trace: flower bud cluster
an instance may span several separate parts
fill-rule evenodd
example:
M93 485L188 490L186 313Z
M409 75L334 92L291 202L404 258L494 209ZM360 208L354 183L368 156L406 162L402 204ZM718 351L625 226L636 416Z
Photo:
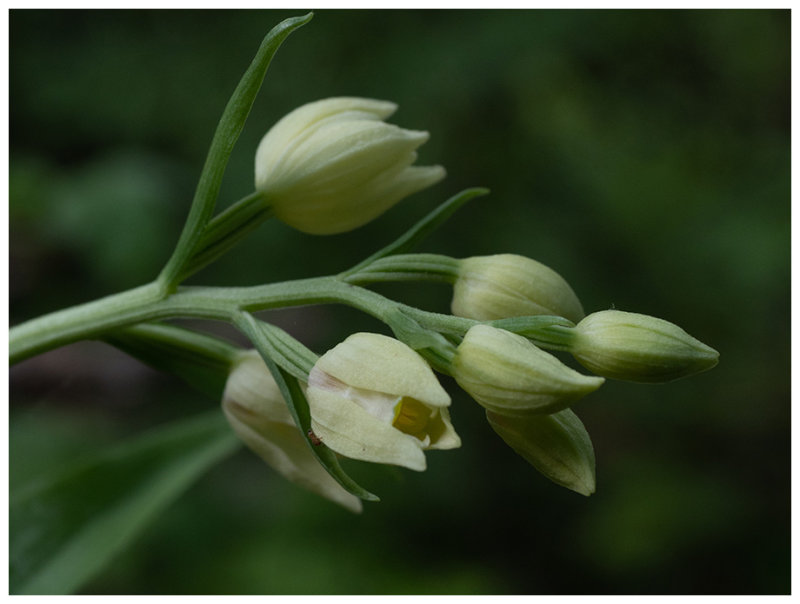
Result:
M308 372L304 392L309 408L312 442L347 458L425 470L427 450L457 448L462 443L450 419L450 400L422 353L485 409L488 423L511 448L552 481L587 496L595 491L595 459L591 441L581 421L569 407L611 378L644 382L668 381L709 369L717 363L718 353L665 320L614 310L585 314L581 302L566 280L548 266L514 253L438 261L436 274L453 284L452 315L471 320L454 331L433 331L399 313L414 329L392 322L391 313L381 314L400 339L372 333L355 333L321 356ZM263 138L256 154L255 184L279 219L302 231L315 234L341 233L365 224L408 195L442 179L442 167L415 167L416 149L428 139L428 133L402 129L384 122L397 108L393 103L343 96L302 105L277 123ZM232 426L246 444L284 476L351 509L360 509L360 503L317 464L305 438L296 428L262 359L247 355L232 370L222 405ZM594 375L581 374L541 347L566 351ZM416 276L428 266L417 257L417 264L397 269ZM381 268L388 275L395 265L385 262Z

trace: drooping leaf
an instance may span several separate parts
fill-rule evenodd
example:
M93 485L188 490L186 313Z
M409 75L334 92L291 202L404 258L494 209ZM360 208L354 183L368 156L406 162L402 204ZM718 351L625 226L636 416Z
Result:
M66 466L10 494L9 532L10 590L11 594L72 594L105 566L113 556L122 550L164 509L210 468L235 450L240 444L227 425L221 413L215 412L154 429L119 445Z

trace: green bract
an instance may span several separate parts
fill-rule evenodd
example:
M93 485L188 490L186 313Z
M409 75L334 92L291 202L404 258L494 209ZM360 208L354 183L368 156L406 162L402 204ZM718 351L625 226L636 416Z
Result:
M449 449L459 447L461 443L451 424L448 409L450 398L422 357L400 341L379 334L355 333L323 355L311 370L306 393L312 418L311 425L317 437L331 449L344 456L365 461L398 465L420 471L427 467L423 449Z
M639 382L666 382L707 370L717 365L719 353L688 334L684 330L670 322L646 315L614 310L607 310L590 314L575 327L569 349L575 358L585 367L595 373L606 377Z
M362 98L343 97L320 100L301 106L282 118L263 138L257 150L255 161L255 188L264 193L278 218L298 230L315 234L331 234L349 231L374 219L403 198L441 180L446 173L441 166L424 167L412 166L417 156L415 150L428 139L429 133L404 129L382 122L398 108L394 103Z
M347 491L331 477L313 455L305 439L296 426L276 383L257 351L248 351L234 364L224 391L222 405L225 414L232 428L242 441L270 466L291 481L352 511L360 512L362 507L361 501Z
M553 413L569 406L578 399L595 390L605 381L601 378L583 375L569 368L553 356L541 350L524 337L500 329L478 324L469 329L457 349L451 365L451 371L458 384L486 409L506 415L526 415L540 413Z
M506 443L544 475L554 482L569 489L587 496L595 492L595 455L589 435L579 418L569 408L550 415L535 415L523 418L517 417L509 417L487 410L487 419L494 430Z
M454 315L485 321L519 316L546 315L561 316L575 322L580 321L584 314L581 303L568 283L557 273L548 267L527 257L511 254L500 254L488 256L471 257L460 261L458 275L455 281L451 308Z

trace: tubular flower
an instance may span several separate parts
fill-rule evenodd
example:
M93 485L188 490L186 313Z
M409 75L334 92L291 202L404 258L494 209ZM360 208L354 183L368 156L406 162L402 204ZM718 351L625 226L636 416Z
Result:
M382 122L398 108L391 102L351 97L324 99L301 106L284 117L270 129L260 142L255 157L255 188L264 193L278 218L298 230L314 234L333 234L349 231L371 221L405 197L440 181L446 173L441 166L412 166L417 157L415 150L430 138L427 132L407 130Z
M604 382L603 378L583 375L566 366L555 357L538 348L524 337L501 329L479 324L470 328L456 351L451 364L451 372L457 383L480 404L488 410L501 414L514 416L553 413L569 406L578 399L595 390Z
M361 500L348 492L331 477L313 455L306 440L295 424L277 386L268 369L256 351L247 351L235 364L230 374L224 391L222 405L225 415L234 431L243 442L270 466L289 480L354 512L360 512L362 508Z
M661 319L641 314L612 310L607 310L590 314L575 327L569 349L575 358L585 367L596 374L611 378L639 382L666 382L711 369L718 363L719 353L691 336L678 326Z
M595 455L589 435L579 418L569 408L550 415L534 415L527 417L509 417L489 411L485 412L489 423L496 433L516 452L537 469L541 473L555 483L586 496L595 492Z
M448 410L450 399L423 358L402 342L386 336L370 333L355 333L323 355L311 370L306 393L312 418L312 429L324 444L343 456L371 462L399 465L419 472L427 467L423 450L460 447L460 439L452 427Z
M458 276L454 284L451 308L454 315L485 321L519 316L540 315L558 315L577 323L585 316L581 303L568 283L557 273L548 267L530 258L512 254L500 254L467 258L460 262Z

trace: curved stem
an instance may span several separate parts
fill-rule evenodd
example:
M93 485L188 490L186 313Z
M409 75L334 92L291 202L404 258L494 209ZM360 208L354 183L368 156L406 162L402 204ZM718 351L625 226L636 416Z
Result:
M97 336L122 325L132 324L156 318L144 311L165 298L164 289L158 281L147 285L42 316L11 328L9 332L9 356L11 364L72 342Z
M250 313L269 309L316 304L339 303L358 309L391 326L397 322L398 312L410 317L424 329L459 337L480 321L422 310L392 300L372 291L346 282L339 277L328 276L247 287L218 287L182 286L172 295L166 295L158 282L82 305L47 315L12 328L9 333L10 360L12 364L39 353L79 340L98 337L114 329L143 322L176 318L192 318L233 322L242 311ZM537 317L526 320L522 318L500 322L496 326L520 332L548 347L557 347L564 342L560 327L569 327L561 317Z

